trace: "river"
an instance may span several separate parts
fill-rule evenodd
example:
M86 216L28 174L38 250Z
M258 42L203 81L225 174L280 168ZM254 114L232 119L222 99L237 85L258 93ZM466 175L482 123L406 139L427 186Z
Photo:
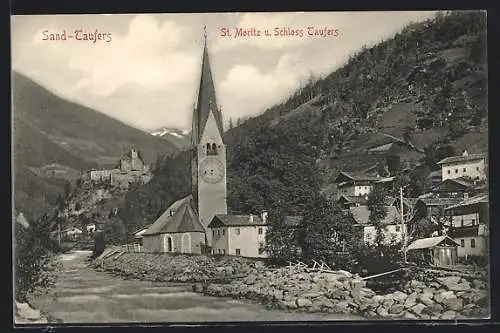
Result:
M363 318L343 315L316 313L295 313L283 311L266 309L261 305L247 301L205 296L192 292L192 284L180 284L142 281L138 280L127 280L102 272L98 272L88 266L86 259L91 253L86 251L76 251L71 253L59 256L63 266L55 287L47 294L37 299L33 305L65 323L77 324L94 323L155 323L208 322L257 321L314 321L337 320L358 320Z

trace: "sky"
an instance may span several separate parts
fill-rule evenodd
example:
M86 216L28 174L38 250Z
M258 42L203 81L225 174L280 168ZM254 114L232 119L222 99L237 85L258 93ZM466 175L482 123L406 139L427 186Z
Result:
M85 105L137 128L150 131L164 126L189 130L200 77L205 24L208 47L217 96L226 126L228 121L258 115L268 108L285 100L311 77L324 77L344 64L350 56L365 46L369 47L395 35L407 25L431 18L436 12L414 11L398 12L317 12L295 13L221 13L199 14L132 14L11 16L12 68L64 98ZM51 40L57 34L61 36L65 32L66 40ZM245 36L238 34L240 28L249 32ZM231 35L224 35L223 30L229 31Z

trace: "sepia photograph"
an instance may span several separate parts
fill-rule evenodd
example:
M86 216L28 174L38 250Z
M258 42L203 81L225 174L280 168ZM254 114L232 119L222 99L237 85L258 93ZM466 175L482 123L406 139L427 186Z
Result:
M70 324L136 324L346 321L453 321L487 319L491 317L489 220L487 11L383 11L11 15L12 218L14 326Z

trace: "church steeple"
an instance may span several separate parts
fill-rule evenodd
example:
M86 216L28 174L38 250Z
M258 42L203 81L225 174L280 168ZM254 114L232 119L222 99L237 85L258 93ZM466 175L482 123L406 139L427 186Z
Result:
M193 111L192 132L192 145L198 145L208 118L211 112L213 114L221 135L223 134L222 115L217 103L215 90L208 52L207 43L206 26L204 26L204 44L202 60L201 75L198 93L197 103Z

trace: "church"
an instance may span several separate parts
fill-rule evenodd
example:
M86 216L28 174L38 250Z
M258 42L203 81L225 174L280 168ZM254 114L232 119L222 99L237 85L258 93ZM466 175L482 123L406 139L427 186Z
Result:
M142 235L143 251L148 252L163 252L202 253L204 248L212 244L212 233L208 231L208 226L215 215L227 215L226 148L223 139L223 119L221 109L218 107L205 35L204 46L201 67L201 75L198 94L197 104L193 111L191 142L191 146L193 153L191 158L192 188L191 194L174 202Z

